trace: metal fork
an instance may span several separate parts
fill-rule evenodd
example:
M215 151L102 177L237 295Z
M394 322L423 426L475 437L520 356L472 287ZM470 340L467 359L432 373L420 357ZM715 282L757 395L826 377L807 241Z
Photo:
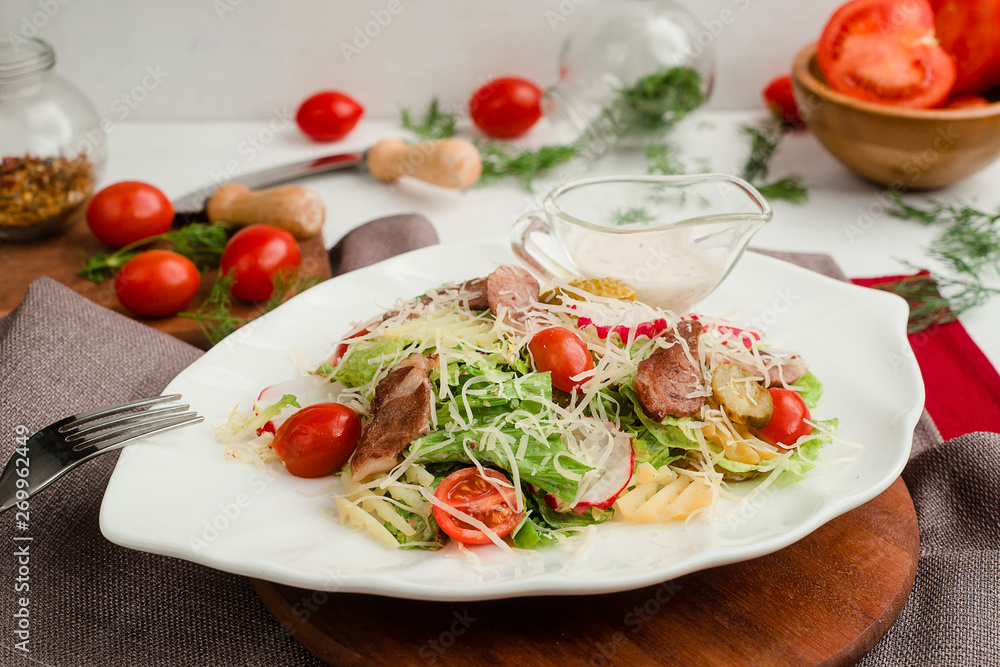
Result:
M64 418L47 426L25 440L20 437L14 453L0 476L0 513L40 492L61 476L85 462L109 451L119 449L140 438L200 422L205 419L192 411L185 412L190 405L167 406L135 412L136 410L179 399L181 394L172 394L94 410Z

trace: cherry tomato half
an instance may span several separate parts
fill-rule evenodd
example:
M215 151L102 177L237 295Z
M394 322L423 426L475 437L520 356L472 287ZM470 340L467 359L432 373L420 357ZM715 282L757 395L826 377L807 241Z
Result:
M436 499L481 521L501 538L509 534L523 518L523 513L516 511L516 491L506 486L499 489L484 478L475 466L456 471L442 481L435 492ZM467 544L487 544L492 541L486 533L435 505L433 509L434 516L441 530L454 540ZM497 470L485 469L486 475L509 485L507 478Z
M1000 0L930 0L935 16L935 29L936 37L941 46L955 61L957 73L953 94L983 92L1000 83Z
M320 403L305 407L292 415L278 427L271 445L290 473L298 477L313 478L329 475L344 467L357 445L362 431L362 422L353 410L339 403Z
M270 298L274 290L274 277L281 271L288 271L300 266L301 256L299 245L290 233L282 229L268 225L257 224L248 226L237 232L228 242L221 257L220 270L223 275L233 274L234 280L232 292L236 297L249 301L261 301Z
M564 327L553 327L537 332L529 341L528 348L535 367L540 372L550 372L553 386L567 392L571 392L582 385L586 379L572 380L574 376L594 368L594 362L586 345L578 335Z
M773 115L781 119L786 125L796 128L804 127L804 123L794 97L791 76L785 75L772 80L763 91L763 97Z
M812 427L807 421L811 419L810 412L804 401L797 391L772 386L769 390L774 407L774 411L767 425L759 431L759 435L765 440L785 449L791 448L799 438L812 433Z
M185 307L196 294L200 284L200 275L196 266L188 258L169 250L150 250L141 253L129 260L118 272L115 279L115 292L120 303L134 314L146 317L161 317L175 314Z
M524 134L538 121L542 114L540 103L543 92L533 83L524 79L512 77L504 77L492 81L479 88L470 99L469 106L470 116L477 127L486 135L496 138L515 138Z
M97 238L109 246L119 248L143 239L166 232L171 227L174 217L174 209L171 203L161 191L152 185L135 181L126 181L113 184L96 193L86 208L86 217L88 225Z
M302 132L316 142L329 142L336 141L346 136L357 124L364 112L364 108L353 99L345 94L335 91L324 91L311 96L302 103L297 112L296 121Z
M829 85L841 93L869 102L912 108L929 108L941 104L951 92L955 82L956 70L954 62L934 39L934 15L928 0L851 0L834 13L824 30L819 43L817 56L820 67Z

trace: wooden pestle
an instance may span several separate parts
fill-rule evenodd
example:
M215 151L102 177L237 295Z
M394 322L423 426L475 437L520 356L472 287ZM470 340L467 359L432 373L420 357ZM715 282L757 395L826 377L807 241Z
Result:
M441 187L457 189L464 189L476 184L482 169L481 157L477 148L470 142L455 138L448 138L412 145L396 139L382 140L367 152L367 166L369 173L377 179L386 182L392 182L403 176L410 176Z
M283 185L255 191L238 184L228 184L220 187L207 202L206 211L210 222L228 222L243 226L255 224L267 224L288 230L296 239L303 240L314 236L321 230L325 217L325 206L323 200L314 190L298 185Z

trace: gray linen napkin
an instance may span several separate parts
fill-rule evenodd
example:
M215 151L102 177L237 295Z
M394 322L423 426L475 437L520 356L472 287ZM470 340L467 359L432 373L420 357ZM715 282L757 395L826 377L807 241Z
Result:
M54 489L31 500L30 519L22 529L9 512L0 518L0 538L7 542L7 556L0 557L0 606L4 611L0 641L0 664L85 665L320 665L270 616L244 578L173 559L132 551L112 544L99 535L99 503L117 454L108 454L76 470ZM904 475L914 496L923 536L918 583L898 623L864 661L866 665L929 664L997 664L1000 532L997 511L1000 435L975 433L943 444L926 415L916 435L915 456ZM0 321L0 462L10 458L18 425L33 431L63 416L97 406L158 394L175 374L201 354L195 348L93 304L50 279L40 279L31 285L20 308ZM376 221L349 234L330 252L335 275L406 250L437 243L433 228L420 217L396 216L394 222ZM29 537L29 590L15 591L18 567L13 536ZM12 617L21 596L29 598L29 654L14 648L19 619ZM830 258L819 255L784 256L825 273L839 273Z

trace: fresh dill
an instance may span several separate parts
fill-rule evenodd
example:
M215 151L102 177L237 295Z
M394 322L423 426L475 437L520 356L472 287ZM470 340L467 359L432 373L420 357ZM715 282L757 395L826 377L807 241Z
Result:
M274 276L274 290L271 296L252 317L240 317L232 314L233 304L232 288L233 284L233 276L218 274L209 294L194 313L178 313L179 317L195 320L211 345L215 345L240 327L274 309L293 296L320 282L316 276L302 276L298 270L280 272Z
M674 145L661 142L655 142L647 145L645 149L645 154L647 162L647 173L653 174L670 175L684 174L686 168L680 157L680 150Z
M951 276L935 273L919 275L882 287L907 299L911 306L910 321L911 334L933 324L950 322L969 309L983 304L1000 291L986 283L1000 274L1000 211L992 213L961 203L928 199L921 205L906 203L899 193L893 192L892 202L887 209L887 214L897 218L917 221L926 225L941 225L945 227L927 249L928 256L942 264Z
M434 97L431 102L427 112L422 120L415 120L408 109L402 108L401 113L401 122L403 127L409 130L424 140L439 139L451 137L455 135L457 116L453 114L442 112L439 107L438 99Z
M704 102L703 79L698 71L687 67L663 68L641 78L631 86L617 90L614 98L604 111L605 115L610 118L621 133L658 131L668 129Z
M653 221L655 218L646 207L632 206L617 210L613 215L613 219L617 225L623 225Z
M552 169L568 162L583 153L583 146L578 143L563 145L544 146L536 150L518 150L497 144L484 142L478 144L483 166L480 182L487 183L505 177L516 177L529 190L534 179L548 172Z
M808 202L808 191L801 177L797 175L789 175L767 183L771 162L788 130L779 122L771 121L758 127L744 124L740 128L743 133L750 137L751 143L750 152L741 170L741 177L755 186L764 197L770 199L780 199L797 204Z
M217 266L234 226L229 224L205 224L200 223L189 225L137 241L112 252L100 252L87 259L79 272L81 276L98 283L110 278L126 263L141 252L156 244L170 244L174 251L189 258L202 270Z

